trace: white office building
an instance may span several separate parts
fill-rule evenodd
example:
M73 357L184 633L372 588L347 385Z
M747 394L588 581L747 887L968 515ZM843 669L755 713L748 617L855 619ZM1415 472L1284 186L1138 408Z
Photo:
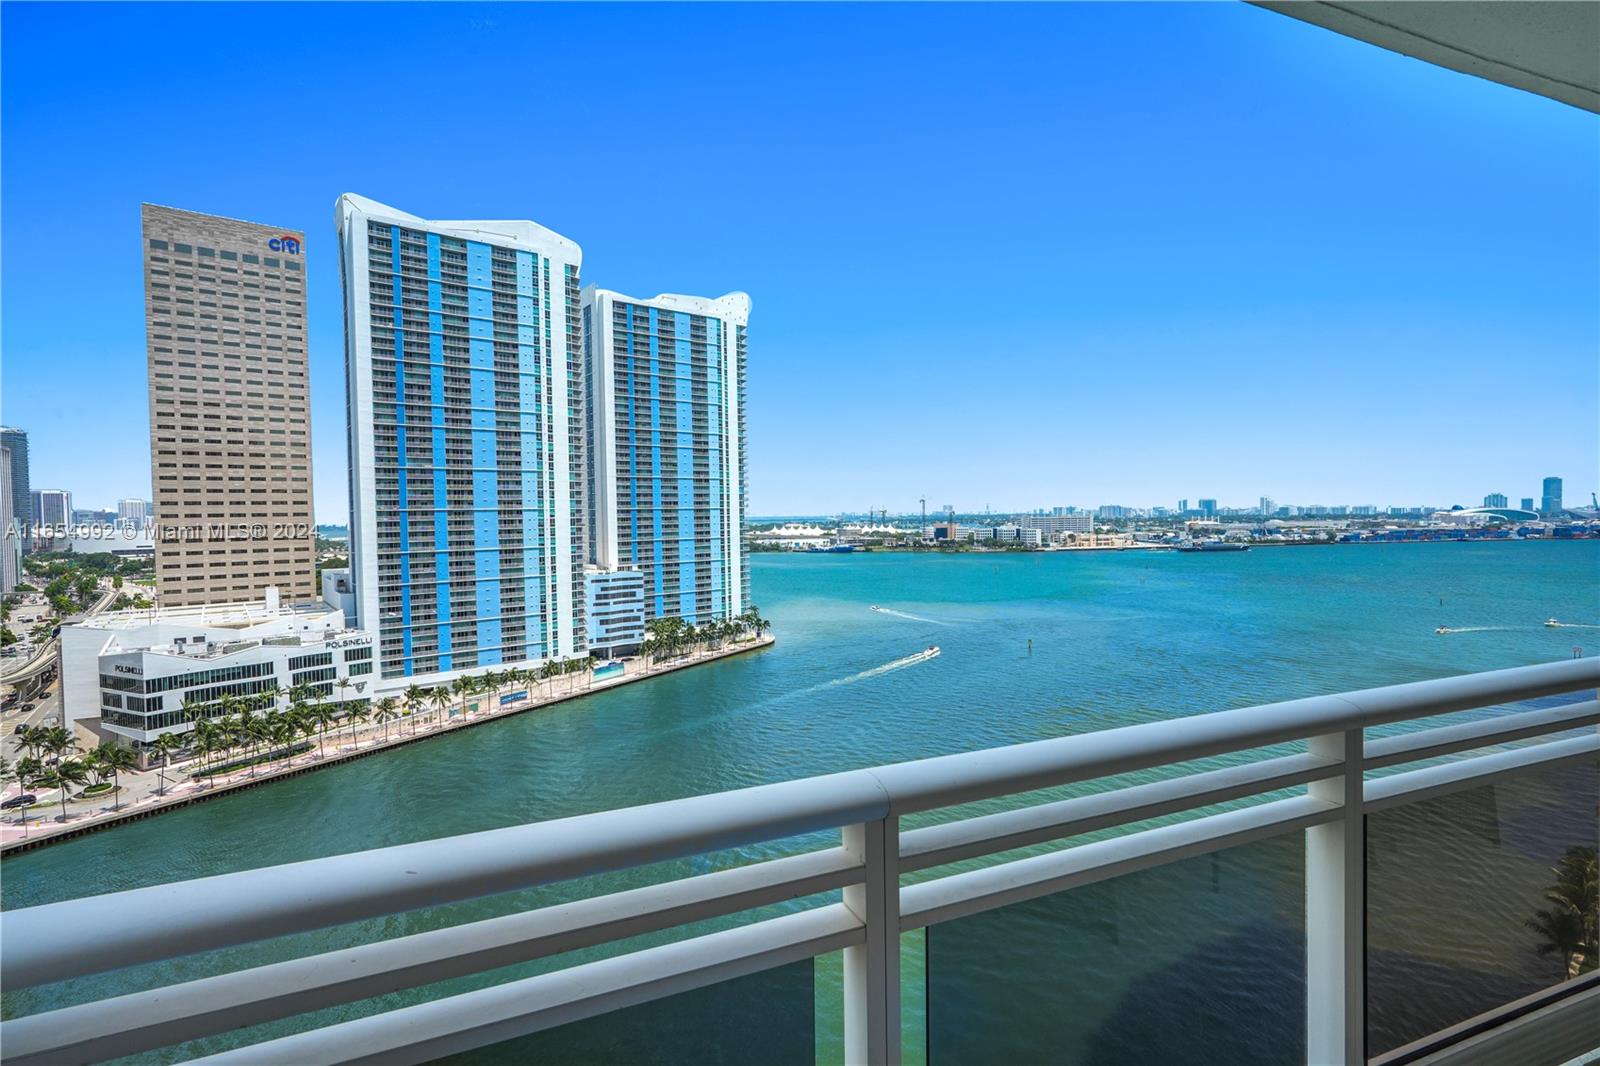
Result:
M161 734L189 732L193 727L188 711L198 706L208 718L223 714L222 696L273 696L277 709L286 708L290 689L301 684L332 702L371 698L374 642L371 634L347 628L344 613L321 603L280 605L274 588L260 601L112 612L89 617L60 629L63 720L70 729L82 720L98 718L101 732L141 753Z
M143 526L150 518L150 502L143 499L137 498L125 498L118 501L117 508L117 522L121 525L134 525Z
M678 617L695 624L737 616L750 606L748 559L741 539L746 508L745 389L749 296L737 292L714 298L665 294L643 300L592 286L583 291L584 351L588 429L588 514L592 540L591 561L604 569L636 568L643 573L646 618Z
M379 640L378 688L387 692L517 664L584 654L584 533L585 441L579 305L580 248L572 241L530 221L432 221L347 193L336 204L345 310L350 487L350 544L357 624Z
M1019 515L1014 520L1014 524L1023 529L1039 530L1047 536L1066 533L1089 534L1094 532L1094 516L1088 513L1060 513L1049 515Z

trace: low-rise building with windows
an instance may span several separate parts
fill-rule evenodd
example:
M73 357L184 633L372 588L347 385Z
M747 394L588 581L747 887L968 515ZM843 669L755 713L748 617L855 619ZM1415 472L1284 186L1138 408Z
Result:
M209 719L225 714L224 696L261 698L266 709L284 709L295 686L333 702L370 698L374 645L369 633L346 628L345 613L322 602L282 606L271 588L263 601L122 611L88 617L61 630L62 699L66 724L128 745L140 754L162 734L192 731L194 710Z
M593 656L608 658L636 655L644 641L646 612L644 572L636 568L609 570L591 567L585 570L586 614L588 626L588 647Z

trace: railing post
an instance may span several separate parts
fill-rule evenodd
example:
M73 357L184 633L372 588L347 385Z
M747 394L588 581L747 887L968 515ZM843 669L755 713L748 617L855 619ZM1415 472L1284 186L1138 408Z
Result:
M1309 795L1341 805L1343 811L1340 820L1307 829L1305 854L1307 998L1307 1061L1310 1066L1361 1066L1365 1061L1365 825L1363 807L1363 729L1309 738L1310 754L1343 760L1344 770L1338 777L1309 783Z
M890 817L883 820L848 826L842 830L843 848L864 863L864 883L844 888L843 902L866 926L866 944L844 950L845 1062L853 1066L900 1066L900 1027L898 818Z

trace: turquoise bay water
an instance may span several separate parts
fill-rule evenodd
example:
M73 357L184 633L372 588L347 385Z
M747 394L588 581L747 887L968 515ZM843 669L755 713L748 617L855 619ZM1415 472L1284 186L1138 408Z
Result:
M6 908L907 759L963 751L1333 691L1567 658L1575 645L1600 651L1600 628L1545 628L1548 616L1591 626L1600 622L1600 541L1268 549L1220 555L1069 553L1001 555L756 555L754 593L779 640L774 648L598 695L19 856L0 867ZM601 884L593 880L298 936L160 967L167 980L395 935L587 894ZM8 1016L143 986L153 975L146 969L6 996ZM793 843L673 864L673 872L707 870L796 847ZM603 879L607 889L645 883L665 875L657 868ZM399 996L317 1016L320 1022L412 1001ZM935 660L897 665L933 643L943 650ZM494 975L493 981L549 967L545 964ZM220 1039L187 1050L226 1046Z

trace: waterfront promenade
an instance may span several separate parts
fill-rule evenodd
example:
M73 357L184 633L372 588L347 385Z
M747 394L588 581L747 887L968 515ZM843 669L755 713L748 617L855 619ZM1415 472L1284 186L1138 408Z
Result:
M58 790L33 790L37 799L24 815L12 810L0 822L0 856L173 810L182 806L357 759L395 748L679 670L770 646L775 640L771 633L727 643L720 647L657 660L646 667L643 659L624 660L623 673L575 685L572 678L554 678L530 687L526 698L491 707L485 700L469 700L443 714L428 706L404 707L401 717L388 723L335 728L323 741L301 741L310 748L288 757L197 780L189 775L200 765L196 758L174 763L162 773L157 770L124 773L115 808L111 792L67 802L67 820L63 823ZM4 792L5 799L22 793L21 787L11 784Z

